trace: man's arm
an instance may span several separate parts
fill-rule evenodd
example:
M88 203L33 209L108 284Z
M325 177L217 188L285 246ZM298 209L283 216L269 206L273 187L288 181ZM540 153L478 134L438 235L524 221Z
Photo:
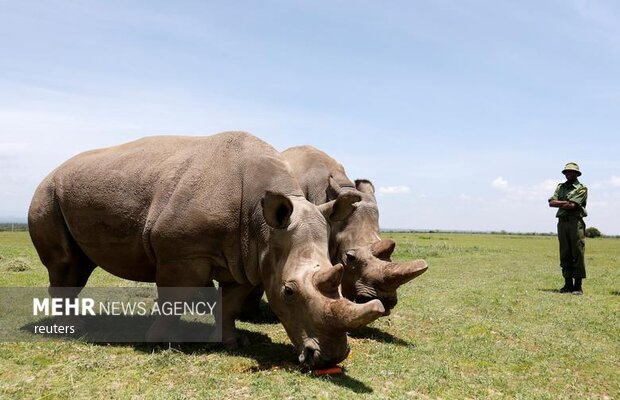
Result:
M574 203L569 201L557 200L551 200L550 199L549 204L550 207L566 209L567 210L573 210L578 208L578 206Z

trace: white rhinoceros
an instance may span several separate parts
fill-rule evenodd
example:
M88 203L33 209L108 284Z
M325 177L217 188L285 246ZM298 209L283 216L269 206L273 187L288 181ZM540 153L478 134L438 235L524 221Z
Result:
M318 207L306 200L297 182L279 153L266 143L245 132L226 132L208 137L163 136L146 138L118 146L86 152L72 158L53 171L36 189L29 211L29 228L33 243L49 273L51 296L60 292L60 287L77 287L76 297L96 266L125 279L154 282L160 287L193 287L205 285L215 278L223 288L222 313L223 341L235 345L238 339L233 321L246 295L257 285L264 284L269 302L299 353L300 362L314 369L341 362L349 352L346 331L369 323L383 314L384 308L379 300L361 305L342 297L338 290L344 267L333 267L328 256L328 223L347 218L359 197L352 195L340 196L335 203ZM148 332L152 339L176 321L159 317ZM162 299L163 291L159 301L177 301L185 299Z
M332 221L329 248L331 263L344 263L344 272L342 282L342 295L359 303L364 303L374 299L380 299L388 315L397 302L397 288L426 271L428 267L424 260L395 263L390 260L395 247L395 241L388 239L380 239L379 216L374 187L369 180L356 180L355 184L348 178L342 165L325 153L309 145L290 148L282 152L283 157L290 165L294 176L300 185L305 197L314 204L328 204L343 193L355 194L361 196L361 201L354 204L354 210L351 216L345 220Z

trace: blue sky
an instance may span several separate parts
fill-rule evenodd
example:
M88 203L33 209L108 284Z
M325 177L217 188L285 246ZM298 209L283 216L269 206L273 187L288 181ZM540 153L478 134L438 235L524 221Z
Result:
M24 218L35 186L57 165L77 152L158 134L208 135L226 130L247 130L281 150L298 144L313 144L342 162L351 178L370 178L377 188L382 228L493 230L551 232L555 230L554 211L546 206L566 162L578 161L584 173L581 180L590 188L587 223L608 234L620 234L620 3L614 1L318 1L44 1L0 1L0 219Z

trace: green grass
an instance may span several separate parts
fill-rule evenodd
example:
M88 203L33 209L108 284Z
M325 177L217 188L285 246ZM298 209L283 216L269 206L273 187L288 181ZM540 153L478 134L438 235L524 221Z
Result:
M433 398L609 399L620 398L620 268L620 239L591 239L586 242L586 261L589 278L584 281L585 296L562 295L554 291L562 285L558 259L557 241L555 237L437 233L385 233L397 241L396 260L426 258L431 266L426 273L399 290L399 302L391 316L379 319L367 328L351 334L352 353L344 363L346 374L339 377L314 377L298 369L293 349L281 325L276 323L239 323L252 340L252 346L236 352L227 352L213 344L197 344L155 351L142 344L109 345L57 340L46 342L0 344L0 398L134 398L138 399L241 398L263 399L280 398ZM46 286L48 277L25 233L0 233L0 286ZM97 270L88 285L125 285L129 283Z

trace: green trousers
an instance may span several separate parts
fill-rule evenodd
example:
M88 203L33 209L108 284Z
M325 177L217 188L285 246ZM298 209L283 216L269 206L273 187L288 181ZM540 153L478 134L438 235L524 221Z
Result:
M585 225L582 219L578 218L560 218L557 224L560 253L560 262L564 278L586 278L585 261Z

